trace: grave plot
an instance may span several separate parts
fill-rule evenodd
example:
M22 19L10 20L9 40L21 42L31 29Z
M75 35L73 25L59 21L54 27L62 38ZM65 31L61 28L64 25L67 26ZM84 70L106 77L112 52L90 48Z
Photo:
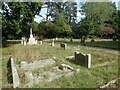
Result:
M82 66L84 66L88 68L91 68L91 54L87 54L81 53L77 51L76 50L74 56L67 56L66 59L71 61Z
M12 73L13 83L13 87L16 88L24 85L24 87L32 87L34 85L39 84L44 82L42 81L46 82L50 82L63 76L70 76L74 75L74 72L79 72L79 69L75 69L70 66L65 64L61 64L57 66L53 66L46 70L44 68L51 65L55 64L57 62L53 59L39 60L38 60L31 62L27 63L29 62L23 61L21 62L20 65L14 65L13 59L14 58L10 58L11 60ZM14 67L13 69L13 64L14 66ZM42 68L42 72L41 70ZM18 67L15 67L16 66Z

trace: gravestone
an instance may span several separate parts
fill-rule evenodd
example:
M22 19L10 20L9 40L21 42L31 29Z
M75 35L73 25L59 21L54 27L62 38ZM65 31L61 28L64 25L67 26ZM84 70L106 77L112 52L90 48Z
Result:
M20 38L22 39L21 42L21 44L26 45L27 39L26 41L25 37Z
M91 68L91 54L86 54L80 53L76 51L75 54L75 61L76 63L82 65L80 66L84 66L88 68Z
M40 41L40 44L42 44L42 41Z
M84 43L86 38L84 35L83 35L81 39L81 43Z
M66 49L67 49L67 44L63 43L61 43L60 46L61 48Z
M35 40L35 38L33 36L32 31L32 27L30 30L30 37L28 43L30 45L37 44L37 40Z
M51 45L52 46L56 45L54 44L54 40L53 38Z
M92 37L91 42L95 42L94 37L93 39Z
M23 44L23 45L27 45L27 41L25 40Z
M56 40L58 40L57 36L55 39Z
M13 81L13 88L15 88L19 86L20 85L20 81L16 67L14 63L13 58L10 58L11 62L12 75Z

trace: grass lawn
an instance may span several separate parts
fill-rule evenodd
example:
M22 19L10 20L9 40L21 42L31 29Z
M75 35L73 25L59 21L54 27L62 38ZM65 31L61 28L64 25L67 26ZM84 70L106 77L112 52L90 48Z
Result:
M69 77L61 77L60 79L50 82L52 83L47 83L43 82L43 83L38 85L34 85L33 88L95 88L99 87L112 80L113 79L118 78L118 65L117 60L118 62L118 56L115 54L110 53L104 50L100 50L100 49L97 50L86 47L78 46L79 44L79 40L74 40L74 42L69 42L69 40L65 41L67 43L68 47L68 49L66 50L60 48L60 43L63 42L65 42L61 39L55 42L55 46L53 47L49 44L51 44L51 40L44 41L42 45L39 45L25 46L18 44L12 45L8 47L3 48L2 51L2 75L3 75L2 79L3 87L10 87L10 86L7 81L7 62L9 58L10 55L12 55L16 64L18 64L22 61L25 60L29 62L30 61L44 59L55 57L57 58L57 65L64 63L69 65L75 68L75 69L79 68L80 70L80 72L79 73L75 73L73 76ZM91 69L86 69L88 68L77 65L76 64L65 59L66 56L70 56L75 54L74 53L76 50L80 52L82 52L88 54L88 53L91 54L92 58L92 67ZM93 67L94 66L98 64L102 64L106 62L110 62L107 65L99 67ZM114 86L117 87L118 83ZM24 85L23 86L24 88Z
M118 41L111 41L113 40L109 41L101 41L95 40L95 42L89 42L91 41L87 42L89 41L85 42L86 47L87 46L100 47L108 48L113 49L120 49L120 42Z

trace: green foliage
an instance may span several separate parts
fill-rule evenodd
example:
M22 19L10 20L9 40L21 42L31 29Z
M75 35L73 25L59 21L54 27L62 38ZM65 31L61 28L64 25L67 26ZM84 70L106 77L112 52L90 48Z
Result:
M81 24L81 28L86 31L87 31L87 34L94 34L92 35L96 34L94 35L98 34L98 35L100 34L101 35L105 34L106 30L106 27L107 27L111 27L112 29L113 25L112 23L114 23L114 18L115 18L117 17L113 14L116 14L116 10L117 11L115 6L116 5L111 2L87 2L81 7L82 9L82 13L84 13L86 17L82 20L80 24ZM107 26L104 25L106 24L108 25ZM107 23L106 22L107 20Z
M71 28L67 21L63 18L62 17L58 17L55 21L55 23L53 24L55 24L58 36L61 37L61 36L64 37L69 37L72 32Z
M44 21L42 22L38 25L39 31L38 30L39 35L44 35L42 36L50 38L57 37L69 37L70 36L72 32L71 28L66 19L65 19L61 16L62 15L58 13L57 12L55 21L50 22L52 21Z
M33 23L35 15L38 15L41 9L42 3L40 2L41 3L31 2L7 2L5 3L4 3L2 7L3 11L3 16L2 14L3 18L2 23L3 27L2 32L3 30L3 39L18 39L22 37L20 36L26 36L27 38L29 31L30 27L34 27L32 23Z

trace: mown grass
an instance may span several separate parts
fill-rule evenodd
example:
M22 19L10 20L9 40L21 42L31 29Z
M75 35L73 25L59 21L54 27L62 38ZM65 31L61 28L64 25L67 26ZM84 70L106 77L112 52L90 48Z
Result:
M98 87L113 79L118 77L118 66L117 62L118 56L115 54L110 53L104 50L98 49L97 50L86 47L81 46L77 46L79 45L79 40L74 40L74 42L69 42L69 40L65 41L62 40L62 39L55 42L55 46L53 47L49 44L51 44L51 39L50 41L46 41L41 45L31 45L24 46L19 44L13 45L12 45L9 47L3 48L2 51L3 58L2 59L2 70L3 70L2 74L4 77L2 78L3 86L4 87L9 87L9 85L7 81L7 62L9 58L10 55L12 55L16 64L18 64L22 61L28 61L28 62L36 60L51 58L56 57L57 62L57 66L58 65L62 63L65 63L75 68L79 68L80 70L80 72L79 73L75 73L75 75L70 77L61 77L61 78L50 83L43 83L38 85L34 85L33 87L38 88L48 88L46 87L53 88L69 88L73 87L80 88L93 88ZM97 67L89 69L86 68L78 65L65 59L66 56L70 56L75 54L74 53L76 50L80 52L87 53L88 55L88 53L92 55L92 66L96 65L97 64L101 64L106 62L110 62L110 64L107 65L102 67ZM66 42L68 46L68 49L66 50L60 48L60 43L62 42ZM115 61L116 62L112 62L111 64L111 61ZM45 69L43 70L47 70L49 69Z
M108 48L115 49L120 49L119 45L120 47L120 42L118 41L96 41L94 42L86 42L85 45L87 46L100 47Z

